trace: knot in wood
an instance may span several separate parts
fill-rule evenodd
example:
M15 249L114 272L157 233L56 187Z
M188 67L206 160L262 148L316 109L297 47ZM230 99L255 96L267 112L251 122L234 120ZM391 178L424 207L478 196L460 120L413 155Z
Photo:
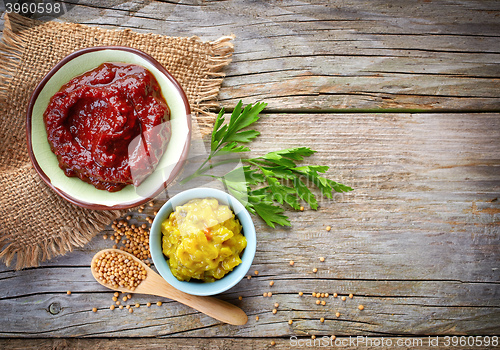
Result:
M53 315L57 315L56 314L60 313L61 309L61 307L60 303L56 302L54 302L50 304L48 310L49 308L49 312Z

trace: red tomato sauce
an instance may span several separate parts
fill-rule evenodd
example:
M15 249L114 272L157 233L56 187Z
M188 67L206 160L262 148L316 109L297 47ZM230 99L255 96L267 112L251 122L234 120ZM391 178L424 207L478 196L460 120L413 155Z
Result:
M69 178L76 176L100 189L115 192L130 184L137 186L154 170L165 150L170 138L170 110L161 93L160 87L154 76L146 69L140 66L120 63L104 63L98 67L73 79L66 84L52 97L44 114L44 120L51 149L58 159L60 167Z

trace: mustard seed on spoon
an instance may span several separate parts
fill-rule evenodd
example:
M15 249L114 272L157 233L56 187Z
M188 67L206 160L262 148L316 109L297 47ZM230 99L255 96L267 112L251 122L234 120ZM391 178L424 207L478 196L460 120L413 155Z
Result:
M125 293L135 292L135 293L161 296L174 300L191 307L212 317L223 322L235 325L242 325L246 323L248 318L244 311L238 307L227 302L212 297L198 296L188 294L178 290L165 281L162 277L133 255L117 249L106 249L97 253L93 258L91 264L91 270L94 277L100 284L108 288Z
M136 288L147 276L147 272L144 266L122 253L114 251L104 251L95 261L95 266L94 268L100 282L115 288L124 287L129 289L134 292Z

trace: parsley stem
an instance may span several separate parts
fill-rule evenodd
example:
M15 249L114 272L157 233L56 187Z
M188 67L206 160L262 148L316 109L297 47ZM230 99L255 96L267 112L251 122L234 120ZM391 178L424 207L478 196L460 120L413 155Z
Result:
M208 159L192 174L189 176L183 179L179 182L182 185L195 178L201 176L208 171L218 166L222 165L236 162L241 161L247 161L244 159L235 158L233 159L228 159L224 160L205 166L208 160Z

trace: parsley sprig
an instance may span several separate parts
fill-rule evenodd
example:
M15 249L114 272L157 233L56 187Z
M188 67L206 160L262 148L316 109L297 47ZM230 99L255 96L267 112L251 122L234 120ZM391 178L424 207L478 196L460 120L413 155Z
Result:
M270 226L274 228L276 224L283 226L291 226L290 220L285 214L285 204L296 210L300 209L301 200L307 203L315 211L319 206L315 195L308 186L312 184L319 189L324 197L331 199L333 191L338 192L345 192L352 191L351 187L339 183L322 176L329 168L328 166L314 165L299 166L297 163L302 161L316 152L308 147L296 147L270 152L260 157L252 158L237 158L244 164L222 176L214 175L205 175L209 170L220 165L235 161L235 159L224 159L213 163L214 158L223 158L221 156L251 151L245 144L255 139L260 133L255 130L246 129L260 119L260 112L266 107L265 103L250 104L243 108L241 100L236 106L231 114L229 121L226 124L224 108L221 110L216 119L211 137L210 152L207 158L193 174L181 181L181 184L199 176L209 176L217 179L223 183L231 194L243 203L249 212L260 217Z

